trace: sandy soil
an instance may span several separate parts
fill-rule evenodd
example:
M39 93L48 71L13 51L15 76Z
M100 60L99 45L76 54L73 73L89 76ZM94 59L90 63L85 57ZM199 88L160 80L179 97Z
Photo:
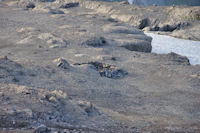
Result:
M24 2L0 3L0 56L0 101L0 132L80 132L143 132L147 131L158 132L200 132L200 127L199 123L200 117L200 65L191 66L187 58L173 53L165 55L151 54L151 38L146 36L142 31L129 25L114 19L109 16L101 14L96 10L83 7L80 3L64 3L56 2L39 2L28 3Z

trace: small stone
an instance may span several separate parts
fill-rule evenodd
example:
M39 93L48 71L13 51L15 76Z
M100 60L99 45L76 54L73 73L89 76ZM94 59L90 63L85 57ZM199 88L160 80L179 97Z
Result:
M64 59L62 58L57 58L59 59L55 59L53 62L57 64L57 68L58 67L65 69L70 69L71 67L69 63Z

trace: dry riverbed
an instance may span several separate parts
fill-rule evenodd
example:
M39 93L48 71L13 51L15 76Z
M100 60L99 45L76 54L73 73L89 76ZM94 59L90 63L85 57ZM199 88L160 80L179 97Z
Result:
M146 36L142 31L135 27L115 19L107 14L99 13L99 10L84 7L81 2L71 2L58 0L54 2L35 2L36 0L32 2L19 1L4 2L0 3L0 110L0 132L22 132L26 133L31 132L79 132L142 132L146 131L159 132L200 132L200 65L191 66L187 58L174 53L166 54L156 54L150 53L152 49L151 44L151 37ZM90 5L95 3L90 1Z

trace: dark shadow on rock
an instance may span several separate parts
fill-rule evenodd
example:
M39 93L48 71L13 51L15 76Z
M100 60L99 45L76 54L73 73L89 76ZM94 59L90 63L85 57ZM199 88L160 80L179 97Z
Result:
M108 45L108 44L107 40L103 37L93 37L89 39L82 43L82 45L86 45L94 47L99 47Z
M67 3L63 5L60 6L60 8L72 8L80 6L79 5L79 3L77 2L73 2L75 3Z
M150 31L160 31L169 32L173 32L175 30L179 30L188 26L190 26L190 23L188 22L180 22L176 24L164 24L159 26L157 25L150 27Z
M110 22L117 23L118 21L112 18L111 18L106 19Z
M141 29L145 28L145 27L149 26L149 24L150 22L148 18L145 18L141 20L139 25L138 28Z

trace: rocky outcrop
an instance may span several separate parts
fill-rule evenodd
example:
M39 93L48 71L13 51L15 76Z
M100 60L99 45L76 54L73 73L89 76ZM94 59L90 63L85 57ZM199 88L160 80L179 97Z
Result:
M83 1L75 0L78 1L80 6L87 8L96 10L98 13L105 14L109 16L114 19L127 23L138 28L143 29L146 27L150 27L145 29L147 30L156 31L160 31L164 32L163 35L166 32L172 32L170 35L174 36L174 33L181 34L181 32L178 32L180 29L187 30L193 26L195 27L199 25L198 20L199 12L199 8L197 7L177 7L173 6L169 7L158 7L154 6L148 7L144 7L130 6L125 4L121 5L119 1L113 4L111 4L107 2L92 1L88 0L87 1ZM193 40L199 40L200 36L196 34L195 33L193 37L193 32L187 33L186 34L188 35L184 35ZM57 0L61 2L63 0ZM183 35L178 35L180 37ZM72 1L74 0L70 0L68 1ZM192 16L197 16L195 17Z

